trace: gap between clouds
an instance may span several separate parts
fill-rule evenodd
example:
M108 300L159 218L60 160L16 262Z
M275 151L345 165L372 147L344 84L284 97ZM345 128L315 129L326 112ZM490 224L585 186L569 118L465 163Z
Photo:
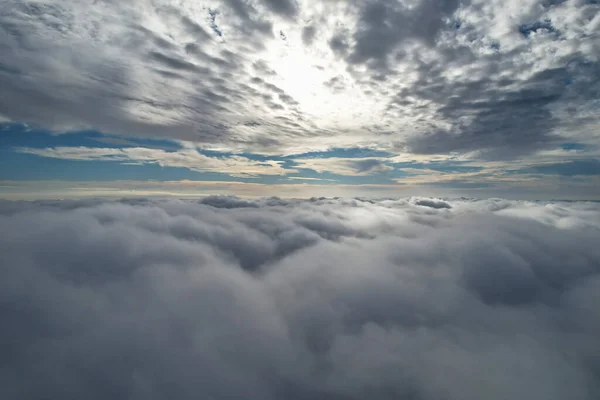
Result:
M165 167L180 167L199 172L217 172L227 174L234 177L251 177L259 175L283 175L298 172L294 169L285 169L281 167L282 162L269 160L259 161L251 160L241 156L233 155L225 157L209 157L192 148L186 148L175 151L167 151L160 149L143 148L139 147L115 148L67 147L56 147L39 149L35 148L16 148L17 152L52 158L83 161L112 161L124 164L158 164Z
M177 167L199 172L217 172L240 178L254 177L264 175L280 175L301 174L307 170L315 172L320 176L293 177L294 179L317 180L331 180L336 177L364 177L378 175L387 176L390 182L421 184L448 181L474 181L485 183L516 181L518 177L525 181L545 175L590 176L599 175L597 156L598 151L569 150L559 149L551 151L541 152L535 157L531 157L510 163L498 162L482 162L462 157L437 155L437 159L429 160L405 156L369 157L338 157L331 153L312 153L310 159L303 155L282 157L274 160L261 156L256 160L241 155L212 152L208 156L189 143L183 143L183 147L177 150L169 151L158 148L132 147L106 148L79 146L61 146L44 148L22 147L13 148L15 152L50 158L78 161L97 161L116 162L124 165L131 164L156 164L166 167ZM331 178L324 178L323 173L330 174ZM563 160L566 154L572 161Z

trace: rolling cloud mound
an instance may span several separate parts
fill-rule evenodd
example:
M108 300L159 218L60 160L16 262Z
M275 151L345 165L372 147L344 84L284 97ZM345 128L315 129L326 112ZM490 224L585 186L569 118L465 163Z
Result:
M213 197L197 201L160 200L0 202L0 356L0 399L334 399L518 399L539 400L600 398L600 203L520 202L501 200L450 200L415 198L395 200L326 199L290 200L275 198L248 201L233 197Z

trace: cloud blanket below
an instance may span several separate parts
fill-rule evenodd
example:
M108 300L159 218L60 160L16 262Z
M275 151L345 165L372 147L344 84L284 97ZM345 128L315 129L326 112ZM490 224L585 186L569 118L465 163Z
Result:
M312 399L532 399L598 399L600 394L600 203L532 203L497 200L443 200L418 198L379 201L331 199L289 200L274 198L251 201L230 197L209 197L198 201L154 200L31 202L0 202L0 356L0 399Z

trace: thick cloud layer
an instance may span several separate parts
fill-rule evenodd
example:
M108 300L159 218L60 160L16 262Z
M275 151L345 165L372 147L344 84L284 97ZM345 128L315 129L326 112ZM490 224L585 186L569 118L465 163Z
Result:
M138 199L116 201L0 202L0 316L4 324L0 332L0 399L82 398L97 399L367 399L597 399L600 395L600 209L599 203L542 203L424 199L370 201L331 199L289 200L274 198L251 201L230 197L212 197L197 201L161 201ZM276 5L281 12L293 15L288 6Z

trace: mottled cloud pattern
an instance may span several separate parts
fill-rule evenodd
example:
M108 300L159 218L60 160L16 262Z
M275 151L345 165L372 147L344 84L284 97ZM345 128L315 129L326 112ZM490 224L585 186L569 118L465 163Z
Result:
M178 1L164 0L107 1L5 0L0 15L0 87L0 114L6 119L36 124L56 131L94 129L107 133L143 137L161 137L191 141L213 148L275 154L296 153L335 147L371 146L397 153L432 154L464 153L480 159L510 159L555 147L566 141L597 144L600 49L600 5L592 0L543 1L539 0L426 0L404 1L383 0L353 1L271 0Z
M8 399L71 398L106 399L408 399L597 399L600 395L600 249L600 206L596 203L544 203L495 200L448 200L421 198L394 200L325 199L293 200L270 198L249 201L234 197L208 197L198 201L126 199L120 201L0 202L0 317L4 323L0 333L0 398ZM296 18L293 3L264 2L285 18Z

